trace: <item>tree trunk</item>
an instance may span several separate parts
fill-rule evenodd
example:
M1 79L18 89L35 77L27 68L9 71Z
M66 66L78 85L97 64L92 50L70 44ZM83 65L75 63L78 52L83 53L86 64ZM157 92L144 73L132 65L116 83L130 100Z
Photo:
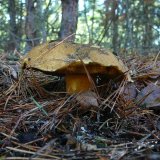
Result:
M152 4L150 4L144 3L143 9L144 11L144 29L143 42L143 46L145 50L152 47L152 40L153 42L152 37L152 24L153 24L152 20L152 16L148 14L152 13L150 10L150 6L152 6Z
M26 38L27 42L26 43L26 51L28 51L33 47L39 44L40 41L38 24L39 26L38 21L38 17L35 16L39 16L37 14L37 8L36 8L38 5L38 0L26 0L26 7L27 13L25 26Z
M15 0L8 0L8 10L10 19L9 22L10 26L9 35L9 41L7 50L10 51L12 51L17 48L18 45L16 37L17 35L18 29L16 23L16 11Z
M129 47L131 43L130 35L131 35L130 29L131 25L130 20L131 22L130 13L130 8L128 8L132 5L131 4L129 0L126 0L125 10L126 16L126 22L125 27L126 31L125 35L126 34L125 38L125 42L124 47L125 49Z
M61 39L61 40L75 33L76 33L78 18L78 0L61 0L62 6L62 15L61 26L60 30L59 39ZM75 39L75 35L72 36L67 39L67 40L74 41Z
M113 31L112 44L114 52L117 53L118 51L118 16L116 12L117 9L118 11L118 2L115 0L112 2L112 15L113 27Z
M36 6L37 10L36 8L37 11L36 12L38 16L38 21L37 19L38 23L38 26L39 34L41 37L41 39L43 43L46 42L47 37L46 28L46 22L45 24L46 20L46 19L43 8L44 1L42 0L38 0L37 3L37 8Z

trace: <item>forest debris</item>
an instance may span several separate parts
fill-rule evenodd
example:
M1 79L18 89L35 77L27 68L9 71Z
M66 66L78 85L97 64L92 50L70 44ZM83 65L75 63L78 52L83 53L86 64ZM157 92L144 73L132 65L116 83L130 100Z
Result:
M7 92L0 101L0 134L1 143L0 146L0 154L4 155L13 159L20 157L20 159L26 159L30 157L41 159L82 159L83 157L93 159L98 159L98 157L113 159L131 158L140 154L145 158L145 153L149 148L152 152L153 149L158 151L159 144L156 144L159 139L159 119L158 121L159 116L155 110L152 111L147 108L139 107L144 100L154 91L152 85L146 92L137 103L135 103L137 92L141 92L150 81L139 79L135 79L135 83L130 83L126 80L117 82L113 81L108 82L106 79L102 79L104 83L103 83L97 87L98 95L97 93L90 91L70 95L58 91L64 91L64 82L62 83L62 79L48 75L43 72L38 72L34 70L24 70L21 78L18 83L12 79L13 77L9 76L11 83L13 80L16 87L11 88L12 92L8 92L8 87L4 87L3 91ZM53 86L57 86L54 90L53 94L40 94L41 87L45 84L50 85L51 81L55 81ZM124 113L125 116L118 116L119 110ZM3 79L5 76L2 71L1 78ZM7 106L4 111L4 106L7 101ZM51 145L46 145L51 142L56 142ZM82 111L83 107L88 105L88 107L84 107L84 112ZM46 117L44 110L48 114ZM158 87L157 82L154 86ZM10 100L8 102L7 100L9 96ZM140 71L137 76L142 73ZM85 127L85 131L81 130ZM86 100L88 100L87 105L86 105ZM44 111L43 112L41 107L43 107ZM96 107L89 107L91 105ZM79 144L81 147L77 148ZM100 140L96 137L100 137Z
M153 83L149 83L146 87L142 89L136 98L136 100L139 104L140 102L140 105L148 108L156 109L160 109L160 87Z
M31 132L24 132L26 133L21 133L17 135L17 139L18 139L20 143L27 143L37 140L37 138L39 138L37 135L37 133Z
M137 95L136 85L133 83L129 83L124 86L124 91L122 92L123 94L124 99L127 101L129 101L134 100Z
M90 91L86 91L88 92L83 92L78 94L76 97L76 99L82 107L83 108L84 106L84 109L92 107L98 107L98 103L97 96L94 92Z
M97 145L96 144L82 143L81 146L82 151L83 150L92 151L97 150Z
M159 131L160 131L160 118L158 118L156 126Z
M108 76L108 78L122 78L127 77L130 81L130 77L128 73L128 68L123 64L121 60L119 60L109 51L95 47L93 47L86 45L76 44L68 42L49 42L51 43L46 43L38 46L32 49L24 58L22 64L23 68L30 68L37 69L43 71L66 75L66 89L68 93L77 93L91 89L94 89L94 85L90 76L100 74L104 74Z

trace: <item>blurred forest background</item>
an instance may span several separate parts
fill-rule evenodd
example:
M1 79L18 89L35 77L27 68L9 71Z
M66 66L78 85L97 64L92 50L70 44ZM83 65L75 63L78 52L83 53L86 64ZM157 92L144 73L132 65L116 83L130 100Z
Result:
M0 52L12 53L15 49L23 54L30 50L32 47L44 42L57 39L61 40L70 35L72 35L68 39L76 42L97 45L112 49L115 53L123 53L126 51L132 52L134 51L143 54L153 53L159 51L160 47L160 0L78 0L7 0L0 0Z

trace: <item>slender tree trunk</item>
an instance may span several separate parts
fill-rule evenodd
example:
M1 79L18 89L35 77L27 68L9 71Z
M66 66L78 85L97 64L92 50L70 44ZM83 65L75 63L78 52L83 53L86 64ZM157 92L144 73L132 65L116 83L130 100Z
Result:
M59 35L59 39L63 39L70 35L73 35L71 34L76 33L78 18L78 0L61 0L62 6L62 15L61 26ZM68 38L68 40L73 41L75 40L75 35L71 36L73 37Z
M94 35L94 26L95 14L96 4L96 0L93 0L92 5L92 16L91 23L92 21L91 26L91 40L90 38L89 43L91 43L92 45L93 41L94 37L93 39Z
M150 12L150 8L151 4L149 4L145 3L143 7L144 13L144 30L143 43L144 49L148 49L148 48L152 47L152 23L153 25L152 20L153 19L149 17L153 17L150 15L150 16L148 15L152 12Z
M45 18L46 15L44 14L43 5L44 1L42 0L38 0L37 3L37 12L36 12L38 16L38 21L37 19L38 23L39 35L41 36L42 42L45 42L47 38L46 29L46 22L45 24L46 20L46 16Z
M18 45L16 36L17 36L18 29L16 23L16 11L15 0L8 0L8 10L10 19L9 22L10 26L9 35L9 41L7 50L12 51L17 48Z
M84 7L83 5L84 9L84 17L87 29L88 38L89 40L89 44L91 41L91 34L92 36L91 31L88 21L87 16L87 12L88 8L87 10L87 3L86 5L87 1L88 0L84 1Z
M115 0L112 2L112 14L113 28L113 33L112 44L114 52L117 53L118 52L117 47L118 49L118 16L116 12L116 11L118 8L118 2Z
M130 17L132 17L131 12L132 9L131 8L132 1L128 0L126 0L126 9L125 7L126 13L126 27L125 25L126 31L125 42L124 47L127 48L132 46L133 48L133 37L132 39L133 32L133 28L132 24L133 26L132 22L133 24L132 20L134 20Z
M27 13L25 26L26 38L27 39L26 46L26 51L30 50L33 47L39 44L40 40L38 26L39 25L37 20L39 19L35 16L39 16L37 14L36 8L37 9L36 7L38 2L38 0L26 0L26 7Z

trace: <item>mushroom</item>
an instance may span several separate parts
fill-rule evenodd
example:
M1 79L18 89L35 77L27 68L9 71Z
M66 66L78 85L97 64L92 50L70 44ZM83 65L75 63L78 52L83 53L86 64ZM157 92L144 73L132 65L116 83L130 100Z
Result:
M54 73L60 75L64 75L66 83L66 90L69 94L88 91L88 90L92 89L92 84L87 73L91 75L105 74L110 78L114 78L120 76L127 77L129 80L129 77L126 73L128 69L122 62L122 61L117 59L115 55L111 52L100 48L87 45L76 44L69 42L58 42L49 42L40 45L34 48L24 57L23 62L23 67L37 69L42 71Z

